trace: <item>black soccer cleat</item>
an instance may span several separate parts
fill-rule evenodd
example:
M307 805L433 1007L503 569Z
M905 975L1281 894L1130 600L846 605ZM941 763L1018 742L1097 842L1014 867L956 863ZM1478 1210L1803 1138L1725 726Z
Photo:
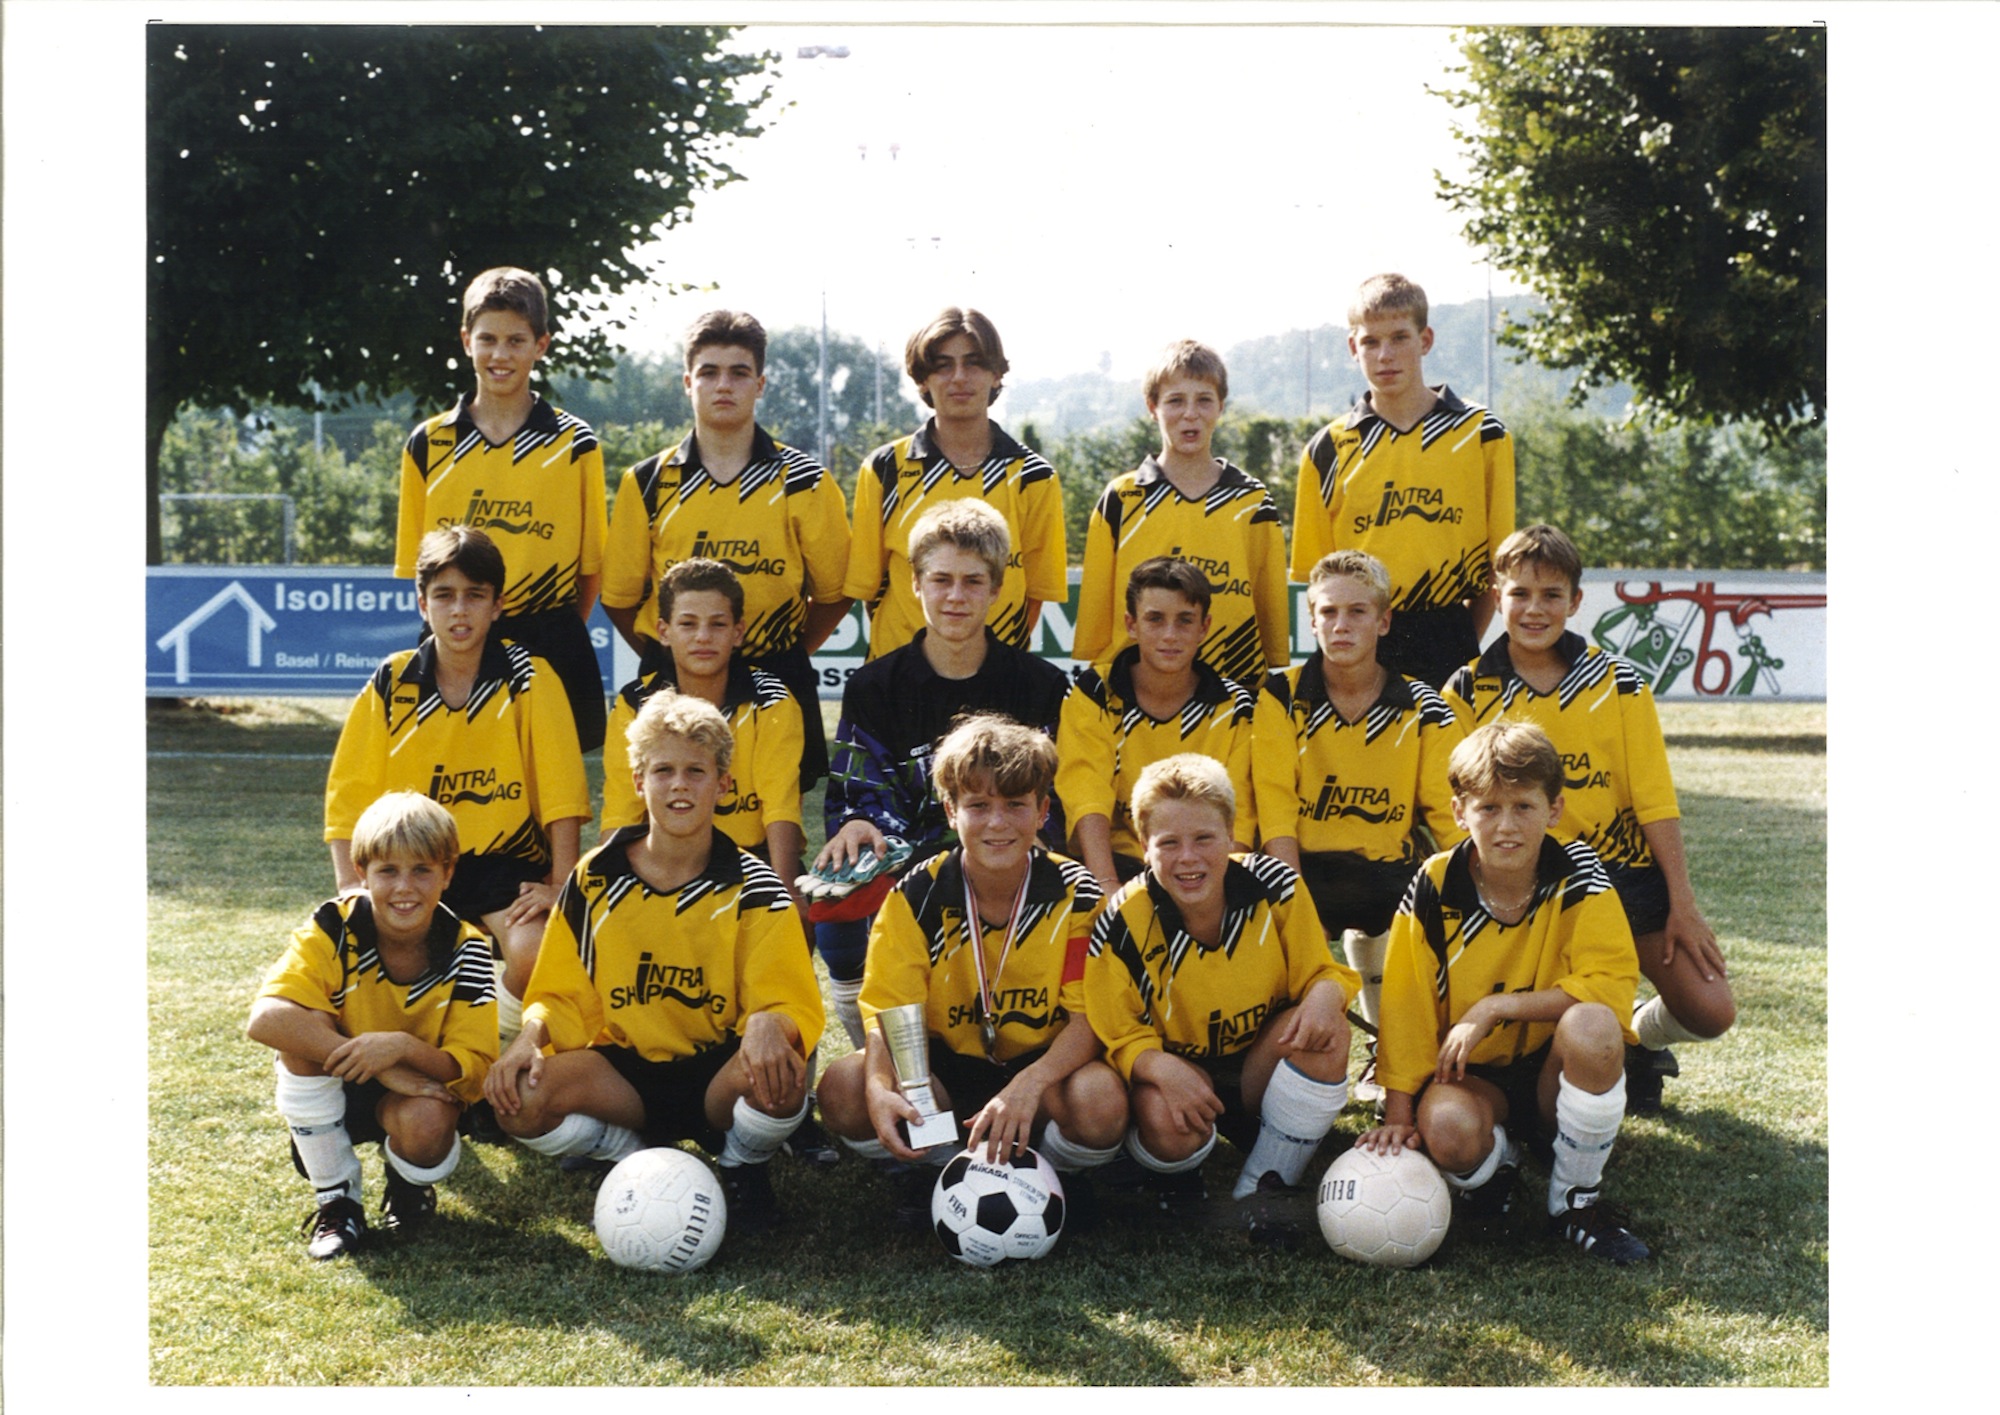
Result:
M309 1232L308 1253L315 1260L327 1260L358 1250L368 1227L363 1207L355 1199L342 1195L329 1200L307 1217L300 1232Z
M783 1147L788 1155L801 1162L820 1168L828 1168L837 1164L840 1158L839 1147L817 1122L809 1112L786 1140Z
M1305 1218L1313 1211L1310 1196L1302 1186L1286 1184L1275 1171L1267 1171L1259 1177L1255 1191L1238 1202L1247 1216L1248 1239L1252 1244L1292 1252L1303 1246L1306 1229Z
M1627 1045L1625 1057L1626 1091L1626 1111L1630 1114L1658 1114L1662 1111L1664 1079L1680 1075L1677 1060L1670 1048L1654 1050L1635 1045Z
M416 1184L403 1177L384 1155L384 1191L381 1207L384 1228L396 1231L399 1236L408 1236L424 1225L435 1213L437 1205L435 1186Z
M767 1232L780 1226L783 1219L769 1176L767 1164L756 1164L718 1167L727 1206L727 1224L731 1231L749 1235Z
M1652 1250L1629 1229L1630 1214L1622 1207L1594 1202L1597 1191L1573 1189L1569 1192L1567 1210L1549 1217L1549 1233L1553 1236L1576 1244L1586 1252L1622 1267L1650 1259Z
M1487 1182L1471 1189L1453 1189L1455 1215L1474 1226L1487 1229L1497 1229L1503 1226L1512 1212L1515 1188L1519 1170L1518 1164L1502 1163Z
M1176 1173L1149 1172L1150 1189L1162 1211L1185 1214L1206 1205L1208 1196L1201 1168L1197 1167Z

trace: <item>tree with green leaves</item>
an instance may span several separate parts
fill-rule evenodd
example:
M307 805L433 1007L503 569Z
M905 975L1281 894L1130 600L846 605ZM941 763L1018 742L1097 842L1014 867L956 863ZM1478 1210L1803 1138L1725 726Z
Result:
M755 134L771 57L723 53L727 28L204 25L148 27L147 151L148 173L148 561L159 563L159 448L181 406L311 405L317 397L408 390L426 404L446 404L460 389L456 332L461 288L479 270L502 264L533 268L550 282L561 331L555 360L583 372L610 366L611 297L652 275L634 249L690 217L696 196L737 176L725 159L731 140Z
M1746 419L1776 431L1824 418L1826 407L1826 159L1827 81L1825 31L1811 28L1607 28L1480 28L1462 33L1465 85L1441 95L1470 118L1455 131L1470 152L1471 176L1461 183L1440 177L1441 195L1468 218L1465 234L1548 302L1548 308L1501 336L1549 367L1580 370L1575 396L1592 383L1628 382L1651 412L1682 420Z

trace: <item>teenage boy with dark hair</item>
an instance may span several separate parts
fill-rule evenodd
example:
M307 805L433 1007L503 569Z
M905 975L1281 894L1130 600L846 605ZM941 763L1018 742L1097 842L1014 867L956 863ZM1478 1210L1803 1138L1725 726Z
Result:
M547 294L540 280L526 270L503 266L475 275L464 293L461 343L475 375L476 391L415 429L404 445L394 573L414 577L422 541L428 532L458 524L484 529L500 549L512 578L502 589L502 634L548 662L562 682L583 752L602 744L606 693L586 625L598 592L606 526L604 467L597 437L587 424L544 401L531 385L531 372L550 344Z

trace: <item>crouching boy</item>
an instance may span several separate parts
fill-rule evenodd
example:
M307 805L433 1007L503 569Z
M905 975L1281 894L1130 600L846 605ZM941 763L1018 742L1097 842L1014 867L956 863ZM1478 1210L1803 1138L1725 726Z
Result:
M1539 726L1502 721L1477 729L1454 751L1449 765L1454 812L1470 839L1423 864L1392 925L1383 986L1378 1073L1386 1090L1385 1123L1357 1143L1384 1154L1412 1144L1429 1152L1474 1220L1497 1220L1509 1211L1521 1142L1543 1135L1554 1145L1547 1192L1549 1232L1621 1267L1651 1256L1622 1213L1598 1202L1600 1179L1625 1111L1624 1048L1628 1041L1639 964L1625 914L1597 855L1581 840L1562 845L1550 832L1564 810L1562 760Z
M1113 1066L1130 1084L1133 1126L1125 1145L1170 1205L1204 1199L1200 1168L1220 1132L1248 1153L1234 1192L1238 1200L1293 1188L1346 1102L1350 1032L1343 1013L1360 986L1355 972L1334 960L1297 872L1272 856L1231 856L1236 801L1227 771L1211 758L1187 753L1155 762L1140 774L1131 808L1145 846L1146 870L1115 895L1092 931L1085 980L1086 1009Z
M293 1161L318 1195L308 1252L319 1260L355 1250L366 1230L357 1142L381 1141L384 1172L383 1210L387 1225L407 1233L435 1212L434 1184L454 1172L461 1152L455 1130L461 1107L474 1101L498 1047L491 943L439 902L459 855L456 826L447 810L414 791L383 795L358 816L350 852L363 888L319 906L269 973L249 1016L248 1037L276 1051L276 1107L291 1129Z
M1015 1155L1032 1143L1060 1172L1083 1172L1115 1157L1127 1123L1125 1088L1101 1058L1103 1049L1082 1015L1083 960L1090 927L1103 901L1096 880L1079 863L1040 849L1035 840L1050 805L1057 750L1046 734L995 714L971 716L941 741L932 765L936 789L959 843L914 867L886 897L873 925L859 1003L868 1028L865 1050L836 1060L821 1079L820 1103L827 1126L865 1156L919 1160L898 1124L920 1116L900 1090L879 1015L910 1003L924 1006L933 1097L964 1126L968 1145L984 1145L989 1158ZM938 1146L940 1162L958 1148Z
M762 861L735 846L713 823L716 801L729 790L730 731L718 708L698 698L664 691L648 699L626 733L634 783L646 805L646 823L619 829L582 860L559 894L526 995L521 1032L487 1075L486 1093L502 1128L542 1154L615 1161L641 1148L691 1139L718 1157L733 1230L756 1233L780 1221L765 1165L806 1114L807 1059L823 1028L823 1013L800 919L782 882Z

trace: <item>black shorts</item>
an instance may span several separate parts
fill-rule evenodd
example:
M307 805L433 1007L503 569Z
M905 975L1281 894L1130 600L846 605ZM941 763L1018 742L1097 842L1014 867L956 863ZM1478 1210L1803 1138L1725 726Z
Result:
M461 856L454 868L452 880L442 895L442 902L461 918L477 926L486 915L509 907L518 896L520 884L545 882L550 866L514 857L468 854Z
M999 1064L982 1055L968 1056L957 1052L933 1036L929 1041L929 1056L932 1075L949 1097L955 1114L962 1119L968 1119L980 1110L1022 1071L1046 1054L1046 1047L1039 1048Z
M1656 864L1636 867L1613 864L1607 861L1605 868L1625 910L1634 938L1664 931L1669 913L1669 903L1664 873Z
M807 793L825 776L828 766L826 731L820 695L818 674L801 640L790 649L758 658L745 659L749 666L771 673L783 681L800 705L803 728L803 754L800 769L800 793Z
M1237 1148L1247 1152L1256 1140L1259 1126L1258 1119L1248 1111L1242 1092L1243 1069L1250 1048L1246 1047L1237 1052L1221 1058L1186 1056L1179 1058L1203 1070L1225 1108L1216 1123L1217 1132Z
M1439 689L1451 674L1477 657L1480 649L1471 609L1462 603L1431 610L1395 610L1388 630L1377 643L1376 656L1379 663L1392 672L1402 673Z
M1519 1143L1528 1143L1539 1137L1542 1129L1539 1101L1540 1079L1551 1055L1552 1041L1532 1052L1503 1065L1468 1065L1467 1073L1490 1083L1501 1091L1506 1100L1508 1111L1505 1127L1511 1137Z
M586 753L602 747L607 723L607 693L587 624L577 616L574 605L521 616L503 617L496 630L504 637L513 640L547 662L561 680L570 706L581 750Z
M706 1094L714 1079L740 1049L740 1038L732 1036L723 1043L690 1056L661 1061L648 1060L632 1048L604 1045L593 1047L638 1094L646 1115L640 1134L648 1147L669 1146L683 1140L692 1140L710 1154L721 1154L724 1134L709 1124L705 1111Z
M1349 927L1371 936L1387 931L1418 867L1417 862L1379 862L1348 852L1302 852L1300 871L1327 937L1336 938Z

